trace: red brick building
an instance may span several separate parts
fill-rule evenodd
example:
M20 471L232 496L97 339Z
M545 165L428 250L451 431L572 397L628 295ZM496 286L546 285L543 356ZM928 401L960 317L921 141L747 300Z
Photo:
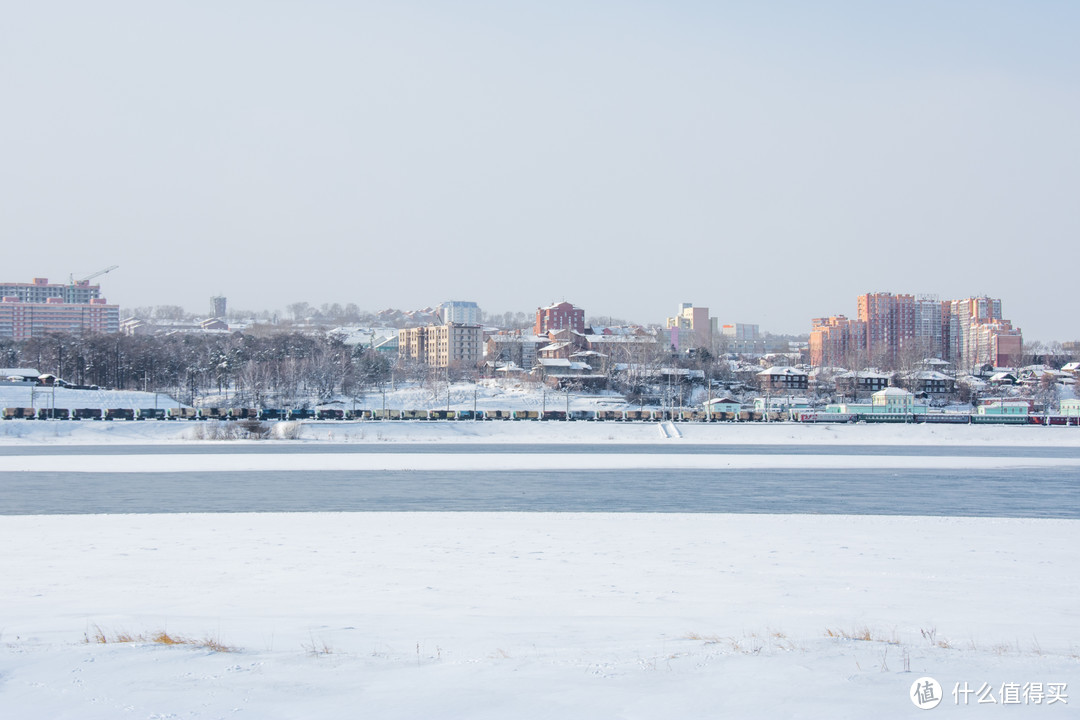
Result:
M544 335L552 331L567 329L580 333L584 333L585 326L584 319L584 310L576 307L566 301L550 306L537 309L534 331L535 335Z

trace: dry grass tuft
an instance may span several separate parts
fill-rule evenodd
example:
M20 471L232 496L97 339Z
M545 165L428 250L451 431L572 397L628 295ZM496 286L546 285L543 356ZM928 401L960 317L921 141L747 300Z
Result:
M135 634L125 631L119 631L109 636L99 626L95 625L93 634L88 631L84 633L84 644L115 644L148 643L170 646L186 646L208 650L212 652L236 652L237 648L226 645L217 638L208 637L197 639L176 635L170 635L166 630L161 630L147 634Z
M309 641L301 644L302 649L308 654L314 657L319 657L333 654L334 650L328 642L320 638L318 641L311 635Z
M826 628L825 633L826 636L834 639L851 640L869 642L878 642L893 645L900 645L899 638L894 630L889 637L876 633L866 626L858 626L850 631L839 629Z

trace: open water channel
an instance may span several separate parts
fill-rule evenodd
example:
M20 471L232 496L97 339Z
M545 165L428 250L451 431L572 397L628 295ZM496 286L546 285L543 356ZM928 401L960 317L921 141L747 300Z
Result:
M597 454L832 455L940 457L1080 458L1080 448L904 446L624 445L408 444L380 445L227 445L100 446L15 446L0 448L0 457L47 455L311 454L313 469L297 471L170 471L165 462L159 471L143 473L75 472L0 472L0 514L390 511L483 511L861 514L1080 518L1080 465L991 470L959 469L797 469L546 470L540 467L506 471L445 470L316 470L320 453L506 453Z

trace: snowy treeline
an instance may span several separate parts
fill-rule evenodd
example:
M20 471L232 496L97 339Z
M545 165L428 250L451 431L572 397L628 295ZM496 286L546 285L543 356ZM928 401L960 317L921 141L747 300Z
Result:
M349 395L391 377L392 361L363 346L347 346L339 335L327 334L278 333L263 337L236 333L216 335L177 334L160 336L80 335L53 334L20 342L0 339L0 358L6 367L31 367L54 374L72 384L168 392L185 401L210 393L227 396L232 404L257 406L268 400Z

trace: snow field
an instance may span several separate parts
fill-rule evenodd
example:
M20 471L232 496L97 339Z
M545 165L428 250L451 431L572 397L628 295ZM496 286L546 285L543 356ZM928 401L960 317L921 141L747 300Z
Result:
M948 691L957 682L1080 681L1080 618L1075 605L1079 521L908 517L492 513L357 513L0 517L0 609L0 701L9 717L340 717L358 713L379 717L714 717L718 714L825 717L907 717L917 710L906 695L915 677L935 676ZM237 649L229 654L186 646L82 642L99 629L108 636L164 631L193 638L212 638ZM1034 717L1063 717L1060 706L1009 708Z

